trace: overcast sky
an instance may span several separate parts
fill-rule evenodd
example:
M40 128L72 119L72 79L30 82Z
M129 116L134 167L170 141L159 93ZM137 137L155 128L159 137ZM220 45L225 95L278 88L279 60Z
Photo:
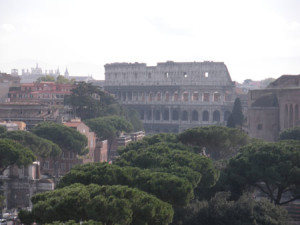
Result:
M195 61L221 61L226 64L233 80L241 82L247 78L258 80L269 77L276 78L283 74L300 74L300 0L292 0L179 0L85 0L0 0L0 71L9 73L12 68L18 69L35 67L36 62L44 69L55 69L59 66L61 73L68 67L70 75L92 75L97 79L104 79L104 64L115 62L142 62L152 65L170 60L182 62Z

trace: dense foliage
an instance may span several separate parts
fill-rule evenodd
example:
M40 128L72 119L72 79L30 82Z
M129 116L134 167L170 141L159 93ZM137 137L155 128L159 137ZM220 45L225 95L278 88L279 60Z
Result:
M299 192L300 178L300 143L295 141L283 141L275 143L263 143L265 142L251 144L242 148L240 154L230 160L228 167L225 169L228 177L228 182L233 188L237 190L239 189L244 190L250 187L255 187L269 198L271 202L278 205L282 205L300 198ZM283 194L290 192L295 194L288 199L282 200Z
M100 117L84 121L90 128L93 132L95 132L98 138L111 140L118 136L121 132L131 132L133 129L132 124L127 121L123 118L118 116L108 116L104 117Z
M92 220L98 221L108 225L115 225L119 224L126 225L146 224L157 225L167 225L172 221L173 211L172 206L150 195L137 189L129 188L125 186L101 186L93 184L87 186L80 184L75 184L67 187L50 192L43 193L35 195L32 199L33 204L32 213L28 217L33 216L34 220L39 223L51 223L55 221L63 221L61 222L72 220L78 221L83 220L83 221Z
M225 192L217 193L210 201L197 202L190 206L194 209L191 214L187 217L184 224L191 225L248 225L288 225L288 219L286 211L282 208L274 205L270 203L266 200L256 200L251 197L251 195L244 195L236 201L229 201L230 194Z
M101 117L112 116L112 115L117 116L124 118L131 124L130 126L136 131L143 130L143 126L138 114L135 110L122 106L117 102L115 98L106 92L102 91L101 88L90 83L78 82L76 86L72 91L71 95L65 99L65 104L71 105L74 111L76 116L84 120L92 119Z
M217 160L231 157L236 154L239 148L244 145L248 143L248 136L243 132L237 129L225 127L217 126L209 126L205 127L197 127L189 129L179 134L178 138L182 143L193 146L197 146L200 153L204 147L207 154L209 154L212 158Z
M94 163L92 164L85 164L72 169L69 173L62 178L58 186L59 188L68 186L75 183L81 183L85 185L92 184L92 183L100 185L125 185L131 187L135 187L146 192L154 195L160 199L174 205L186 205L193 197L193 189L191 184L184 179L167 173L157 172L152 172L149 170L144 170L132 167L118 167L120 166L104 163Z
M279 139L282 140L296 140L300 141L300 127L297 127L293 128L287 129L281 132L279 136Z
M228 119L227 126L233 128L241 128L243 124L244 116L242 110L242 108L241 103L239 98L236 98L234 103L232 113L230 115Z
M142 169L149 169L156 172L165 172L185 179L192 184L192 188L197 188L196 194L200 193L204 189L210 188L214 185L218 178L219 173L214 167L211 159L205 156L200 155L186 149L182 144L178 143L159 142L160 138L157 138L161 135L158 135L154 138L150 138L148 141L154 141L154 144L147 144L147 139L140 145L133 143L134 149L130 151L130 146L127 146L121 153L120 157L114 163L120 166L127 166L138 167ZM162 140L165 138L170 138L173 136L166 135L161 138Z
M87 138L79 132L76 130L66 126L62 124L60 124L49 122L43 122L35 126L32 130L33 133L40 137L50 140L56 144L63 150L71 151L76 153L80 155L86 154L87 152Z
M52 157L56 157L60 155L61 154L61 150L58 145L46 139L39 137L36 135L30 132L22 131L10 131L4 133L0 135L0 138L5 138L9 139L14 140L26 147L27 147L37 156L44 158L51 156Z
M0 139L0 175L2 174L7 167L13 165L22 166L26 166L33 162L35 159L35 157L31 150L12 140L6 139Z

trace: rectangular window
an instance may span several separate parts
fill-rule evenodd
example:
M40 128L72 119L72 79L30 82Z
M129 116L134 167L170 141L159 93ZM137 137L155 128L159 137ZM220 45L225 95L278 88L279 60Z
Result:
M204 93L203 96L203 101L205 102L209 102L210 100L210 94L208 93Z

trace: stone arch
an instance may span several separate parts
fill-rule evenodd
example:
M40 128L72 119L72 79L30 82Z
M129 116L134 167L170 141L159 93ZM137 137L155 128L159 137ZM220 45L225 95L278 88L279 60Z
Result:
M151 91L149 94L149 101L151 102L153 99L153 95Z
M290 128L293 127L293 106L294 105L290 104L289 113L289 126Z
M179 118L179 113L177 109L173 109L175 110L172 110L172 120L178 120Z
M157 99L155 100L160 101L161 101L161 92L157 92Z
M199 99L199 94L196 90L194 93L193 91L192 100L193 101L198 101Z
M199 120L198 111L194 110L193 109L192 116L192 121L198 121Z
M173 99L173 101L178 101L179 96L178 98L178 92L176 92L178 91L174 92Z
M204 112L203 110L202 117L202 121L209 121L209 114L207 110L205 110Z
M169 120L169 109L165 109L163 113L163 120Z
M296 126L300 125L299 122L299 107L297 103L295 106L295 126Z
M140 110L140 119L143 120L144 120L144 112L145 114L144 110Z
M225 111L224 114L224 121L228 121L228 119L231 113L229 112L231 111Z
M155 113L155 120L160 120L160 110L156 110Z
M215 102L219 102L220 100L221 95L220 94L219 92L214 92L213 97L213 101Z
M285 104L284 115L284 128L288 128L288 106L289 105Z
M213 121L218 122L220 122L220 112L217 110L216 109L213 113Z
M148 110L147 113L147 120L152 120L152 110Z
M182 97L182 101L187 102L189 99L189 93L185 91L184 93L183 91Z
M185 109L182 113L181 120L184 121L188 121L188 113Z
M166 92L165 95L165 101L168 101L166 102L170 101L170 96L169 92Z

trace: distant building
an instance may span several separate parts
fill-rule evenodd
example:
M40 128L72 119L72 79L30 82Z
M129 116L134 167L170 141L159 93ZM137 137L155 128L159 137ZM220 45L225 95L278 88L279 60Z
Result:
M0 192L5 198L4 204L4 208L8 209L8 210L12 209L31 208L32 206L31 200L30 200L32 196L38 193L48 191L54 190L54 183L51 179L43 178L40 173L39 162L37 161L26 167L19 168L16 166L11 166L7 168L4 172L2 176L0 174Z
M11 122L4 121L0 121L0 126L2 126L6 127L7 131L25 130L26 128L26 124L24 122L20 121L9 121Z
M143 63L113 63L105 65L105 90L115 95L121 104L132 107L139 112L140 118L143 122L146 133L151 133L166 132L177 133L189 128L198 126L217 125L225 125L233 107L233 103L236 97L235 86L231 79L230 75L226 66L223 62L213 62L209 61L201 62L175 62L170 61L163 63L158 63L157 66L148 66Z
M300 125L300 116L299 112L300 102L300 75L284 75L271 83L270 83L268 87L264 89L254 90L250 90L248 96L248 132L251 137L261 139L268 141L277 141L280 132L288 128L292 128Z
M59 68L55 70L45 70L45 72L43 72L41 68L40 68L37 63L35 68L31 68L31 71L23 69L22 68L21 83L29 83L36 82L38 78L43 77L48 75L53 77L55 80L60 74ZM17 71L18 70L15 70L15 74Z
M8 98L10 99L10 102L19 102L24 101L29 102L44 103L50 105L64 105L64 97L71 94L71 90L75 87L75 85L69 84L58 84L54 82L35 82L33 83L22 83L19 88L15 88L10 90L8 94Z
M4 73L0 73L0 103L7 102L8 100L8 93L10 89L10 88L15 87L20 87L20 78L19 76L11 75Z

